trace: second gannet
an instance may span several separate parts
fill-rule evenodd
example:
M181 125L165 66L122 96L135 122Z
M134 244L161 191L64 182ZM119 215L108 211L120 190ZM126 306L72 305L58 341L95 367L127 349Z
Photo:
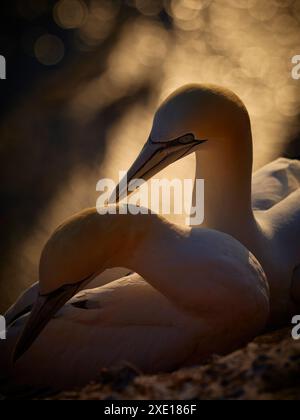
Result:
M102 368L112 366L123 361L131 363L145 372L168 371L181 366L188 366L198 362L210 355L227 353L243 345L264 330L269 316L269 291L265 275L259 263L247 249L231 236L213 230L184 228L171 224L158 215L109 214L100 216L94 208L77 214L57 229L43 250L40 263L40 281L35 303L30 315L26 314L12 321L8 329L8 340L0 343L0 372L6 386L25 385L60 388L81 385L95 378ZM82 291L94 277L106 269L115 266L124 266L140 274L131 276L90 291ZM17 362L13 364L11 360L17 342L16 355Z
M271 313L269 325L275 327L286 324L300 309L300 162L287 159L279 159L262 169L255 176L252 190L252 170L253 160L252 133L249 115L244 104L233 92L221 87L212 85L188 85L174 92L160 107L156 113L149 138L139 156L126 175L127 183L122 183L123 189L119 185L113 197L118 201L127 195L128 184L133 189L135 179L148 180L170 164L192 153L196 153L196 179L205 179L205 223L201 226L230 234L246 246L253 253L263 266L269 282L271 294Z

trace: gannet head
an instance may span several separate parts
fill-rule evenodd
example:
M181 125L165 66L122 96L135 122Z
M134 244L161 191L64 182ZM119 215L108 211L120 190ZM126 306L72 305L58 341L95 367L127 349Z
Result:
M114 256L120 257L122 246L122 233L128 224L129 215L125 214L115 218L108 215L99 215L95 209L88 209L72 217L60 226L56 230L50 238L42 251L39 268L39 295L28 321L15 349L14 360L19 359L30 347L51 319L65 303L107 268L114 264ZM127 237L131 234L127 228ZM126 255L126 250L122 253Z
M232 92L226 89L211 85L189 85L181 88L168 97L155 114L153 125L149 138L137 159L127 173L127 185L123 181L112 194L111 201L119 201L127 195L129 183L131 184L130 191L134 189L133 179L142 179L146 181L171 164L203 148L209 147L211 140L232 141L240 140L247 129L250 134L251 132L249 115L242 101Z

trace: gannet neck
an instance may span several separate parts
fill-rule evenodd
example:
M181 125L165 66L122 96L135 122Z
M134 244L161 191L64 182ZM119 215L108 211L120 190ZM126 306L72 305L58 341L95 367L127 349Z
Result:
M245 132L243 140L232 138L212 139L200 150L196 154L196 179L205 179L205 221L203 226L226 232L238 238L236 233L246 229L248 227L252 229L256 222L252 210L251 190L252 168L252 144L251 133Z
M107 269L114 267L125 267L136 270L137 261L143 260L140 251L145 241L151 242L148 236L155 236L155 232L159 230L158 237L164 233L164 225L169 224L156 215L131 214L129 210L120 206L116 208L116 214L109 214L99 215L95 209L89 209L74 216L59 227L54 233L43 250L40 262L40 295L47 295L63 286L78 284L86 279L88 280L100 274ZM168 228L169 235L173 230Z
M204 138L208 141L196 150L196 179L205 179L205 221L204 226L229 233L238 238L237 232L251 230L256 224L252 209L252 188L253 150L251 124L249 115L245 106L237 96L228 90L209 85L191 90L195 98L195 108L203 110L194 119L194 131L199 138ZM194 196L194 206L196 201Z

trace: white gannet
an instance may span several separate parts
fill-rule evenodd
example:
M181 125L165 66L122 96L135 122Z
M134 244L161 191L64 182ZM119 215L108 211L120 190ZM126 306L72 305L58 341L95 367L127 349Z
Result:
M0 366L1 378L6 387L20 385L61 388L85 384L96 377L102 368L124 361L129 362L145 372L168 371L180 366L186 366L199 362L210 355L227 353L243 345L264 330L269 316L269 292L266 277L259 263L247 249L231 236L213 230L184 228L173 225L157 215L99 215L94 208L76 215L58 228L44 248L40 263L40 282L35 304L31 312L11 321L7 341L0 342ZM80 292L98 273L115 266L124 266L138 273L94 290ZM14 365L11 360L17 340L17 356L28 350ZM35 287L29 293L36 293Z
M269 282L271 294L271 308L270 325L277 326L289 321L300 308L300 162L282 158L266 166L255 174L252 189L252 177L253 155L251 123L246 107L234 93L224 88L212 85L188 85L174 92L161 106L156 113L150 136L141 153L127 174L127 187L117 187L117 201L127 195L128 186L135 178L147 180L169 165L182 157L178 151L178 146L184 142L188 148L184 156L196 152L196 178L205 180L205 221L202 226L230 234L246 246L262 264ZM196 139L206 139L205 143L200 144Z

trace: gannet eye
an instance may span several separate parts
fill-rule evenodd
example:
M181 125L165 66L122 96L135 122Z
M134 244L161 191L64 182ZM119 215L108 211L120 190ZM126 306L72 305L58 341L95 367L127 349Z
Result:
M195 138L193 134L188 134L184 136L179 138L178 141L181 144L189 144L195 141Z

